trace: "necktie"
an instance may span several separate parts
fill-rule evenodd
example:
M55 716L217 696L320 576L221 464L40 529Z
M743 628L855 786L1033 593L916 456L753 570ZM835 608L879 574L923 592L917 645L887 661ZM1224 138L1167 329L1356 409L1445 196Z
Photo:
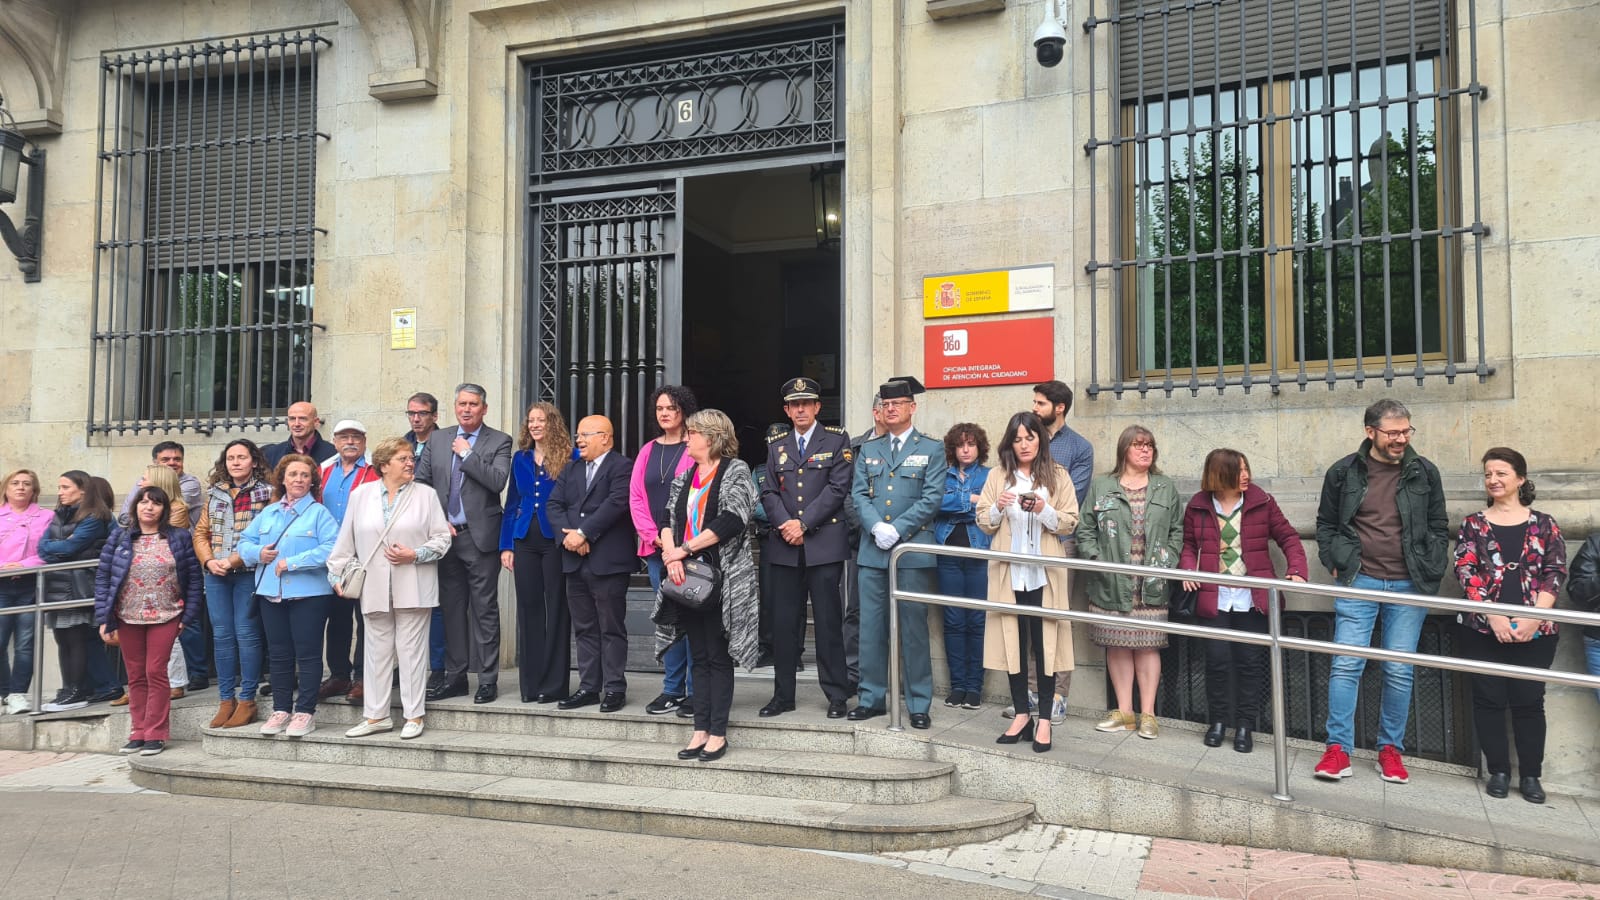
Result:
M892 456L898 459L901 449L901 439L897 436L891 440Z
M806 441L805 437L802 435L797 437L798 453L799 457L802 462L806 459Z
M452 455L452 469L449 502L447 512L448 516L459 519L463 517L463 509L461 491L463 480L460 457Z
M597 461L589 461L586 466L586 490L592 485L592 481L596 473L597 465Z

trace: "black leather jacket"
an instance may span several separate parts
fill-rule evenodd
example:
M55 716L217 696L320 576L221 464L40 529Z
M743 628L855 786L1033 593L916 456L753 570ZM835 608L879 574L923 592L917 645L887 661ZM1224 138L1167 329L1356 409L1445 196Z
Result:
M1583 546L1572 560L1569 567L1568 595L1575 605L1589 612L1600 612L1600 532L1589 536ZM1600 626L1586 626L1583 631L1586 637L1600 639Z

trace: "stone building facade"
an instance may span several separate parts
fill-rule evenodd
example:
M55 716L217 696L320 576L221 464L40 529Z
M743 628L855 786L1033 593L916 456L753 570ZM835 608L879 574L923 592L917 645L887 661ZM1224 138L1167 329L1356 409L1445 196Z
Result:
M1254 3L1201 4L1193 20L1135 0L966 0L0 0L0 97L48 159L42 271L36 284L0 257L0 460L41 469L80 467L124 479L163 435L186 442L197 470L234 434L281 440L282 405L306 392L329 421L350 416L399 434L410 393L482 382L502 428L536 397L618 413L628 451L639 442L640 385L680 377L751 426L779 416L777 384L803 366L829 387L829 414L862 429L874 384L894 374L928 374L929 326L1029 319L1050 333L1044 372L1077 388L1071 420L1108 463L1120 429L1139 421L1159 436L1162 466L1192 488L1207 450L1235 445L1309 537L1322 470L1359 443L1361 409L1385 395L1413 409L1418 448L1444 471L1454 519L1476 508L1480 454L1504 443L1526 452L1545 507L1578 539L1600 519L1600 392L1596 392L1600 194L1582 151L1600 141L1600 6L1591 0L1359 0L1351 4L1283 4L1270 24ZM930 276L1052 265L1042 310L928 319ZM1548 782L1600 791L1593 696L1555 688ZM933 434L966 419L997 431L1030 397L1026 383L930 390L918 423ZM1103 697L1095 653L1084 646L1071 703L1094 708ZM1039 66L1033 41L1059 8L1062 62ZM188 167L209 162L266 183L235 194ZM226 296L243 310L225 321L190 308ZM207 84L231 102L232 119L206 119ZM190 234L208 228L236 231L226 249ZM1557 665L1579 667L1577 640L1566 640ZM130 161L174 158L167 174ZM216 208L179 192L198 183ZM228 151L230 135L263 155ZM249 119L255 101L278 119Z

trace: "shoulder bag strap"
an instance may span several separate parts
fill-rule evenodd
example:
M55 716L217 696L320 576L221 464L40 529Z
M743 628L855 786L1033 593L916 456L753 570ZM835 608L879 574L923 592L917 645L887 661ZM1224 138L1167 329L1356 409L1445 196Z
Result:
M399 498L387 524L383 528L373 548L361 562L362 569L367 568L371 560L382 546L384 539L390 531L409 498L411 494L405 494Z

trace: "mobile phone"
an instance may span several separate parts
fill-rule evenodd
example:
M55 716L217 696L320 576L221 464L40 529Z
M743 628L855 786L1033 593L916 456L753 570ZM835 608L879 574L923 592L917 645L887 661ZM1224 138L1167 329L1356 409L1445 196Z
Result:
M1038 495L1034 492L1030 491L1024 493L1019 496L1019 502L1028 502L1030 503L1038 500Z

